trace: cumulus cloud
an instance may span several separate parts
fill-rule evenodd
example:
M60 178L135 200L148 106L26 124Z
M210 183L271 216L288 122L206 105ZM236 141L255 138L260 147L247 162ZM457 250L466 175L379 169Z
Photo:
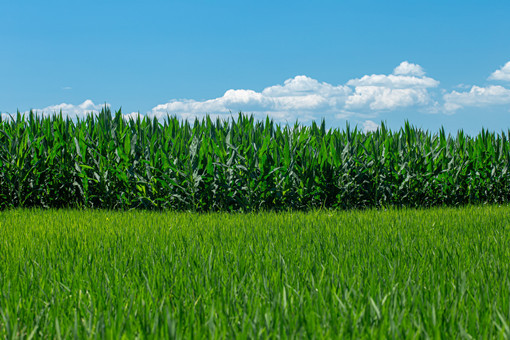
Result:
M429 88L434 88L439 85L439 81L425 76L422 68L418 65L404 61L394 69L393 75L378 74L366 75L360 78L349 80L346 84L354 87L354 92L346 99L345 108L349 110L367 110L376 111L391 110L415 106L425 106L429 104L434 105L429 92Z
M63 103L46 107L41 109L33 109L33 111L43 115L59 114L61 111L63 115L69 116L73 118L77 117L82 118L89 114L98 114L105 105L106 104L94 104L92 100L88 99L82 103L78 105ZM106 106L110 106L107 103Z
M268 116L280 122L291 122L297 120L304 122L326 118L346 118L354 116L368 118L376 116L377 112L432 104L429 89L438 87L439 81L426 76L421 66L404 61L394 69L392 74L373 74L350 80L343 84L335 85L320 81L304 75L299 75L284 81L284 83L266 87L260 92L249 89L229 89L220 97L201 101L190 99L176 99L154 106L148 115L160 119L175 115L182 119L200 118L207 115L226 118L240 111L261 118ZM90 99L78 105L64 103L35 110L40 113L49 114L63 112L63 114L75 117L83 117L88 114L99 112L103 106L94 104ZM135 118L140 114L135 112L125 115L126 119Z
M424 89L433 87L437 87L440 83L438 81L428 77L419 77L407 75L396 75L392 74L388 75L378 74L371 75L366 75L361 78L357 79L348 80L347 85L356 86L373 86L384 87L393 89L397 89L420 88Z
M376 122L369 120L365 120L362 125L363 127L363 131L366 132L376 131L380 126L379 124L375 123Z
M510 81L510 61L504 65L504 66L497 70L492 73L489 77L490 80L497 80Z
M281 84L270 86L258 91L250 89L229 89L222 96L206 100L176 99L154 106L146 115L163 120L168 115L186 119L201 118L206 116L227 118L241 111L248 114L253 114L258 118L270 117L280 122L291 122L297 120L304 123L323 118L346 119L352 117L359 119L373 119L383 112L389 112L397 110L418 111L425 113L453 113L464 107L485 107L491 105L505 105L510 103L510 89L500 86L490 86L486 87L459 85L454 91L448 92L444 89L437 90L440 81L427 76L420 65L403 61L389 74L367 74L338 85L329 84L304 75L299 75L286 80ZM40 113L49 114L61 112L72 117L82 117L91 113L98 113L104 105L96 105L90 100L86 100L82 104L76 105L64 103L35 110ZM496 80L510 80L510 61L491 74L489 78ZM378 125L370 120L366 120L363 124L365 130L375 129ZM125 119L136 118L142 114L136 112L124 115Z
M348 86L340 85L336 86L301 75L287 80L281 85L276 85L268 87L259 92L244 89L230 90L226 91L222 97L203 101L187 100L173 100L167 103L158 105L151 110L150 115L160 118L168 114L188 118L202 117L208 114L215 116L225 116L241 111L259 116L269 116L281 121L298 119L304 121L320 118L321 115L329 115L334 114L342 110L347 97L352 91Z
M458 110L467 107L485 107L510 104L510 89L497 85L493 85L484 87L480 86L468 86L463 86L457 86L460 88L465 88L467 91L452 91L443 95L443 107L445 113L454 113ZM506 80L510 81L510 62L507 62L504 66L494 72L489 76L488 80Z
M324 117L348 117L354 115L370 114L375 112L419 105L424 106L431 103L429 89L438 86L438 81L426 76L421 66L404 61L394 69L393 74L380 74L366 75L360 78L350 80L344 85L333 85L302 75L287 80L282 84L267 87L260 92L247 89L232 89L225 92L223 96L203 101L198 101L189 99L179 100L172 100L166 103L155 106L149 114L158 118L174 114L185 119L205 116L207 114L214 116L225 116L241 111L259 116L269 116L280 121L292 121L296 119L303 122Z
M346 107L351 110L356 109L368 109L376 111L390 110L428 103L430 100L428 92L424 89L392 89L387 87L369 86L360 86L355 88L355 93L348 98L346 102Z
M141 114L138 112L133 112L129 114L124 114L123 116L124 120L137 120L138 118L143 119L145 116Z
M473 106L478 107L482 107L494 105L499 105L510 104L510 90L501 86L490 86L486 87L472 86L470 90L463 92L453 91L444 95L443 97L444 101L444 107L446 111L452 113L461 108Z
M309 77L301 75L285 81L283 85L277 85L269 87L263 90L262 94L272 97L306 96L313 94L318 94L325 97L329 97L344 96L350 92L350 89L344 86L334 86L327 83L321 83L318 81Z
M398 75L406 75L417 76L419 77L424 75L425 73L422 67L421 66L416 64L410 63L407 61L405 61L395 68L393 74Z

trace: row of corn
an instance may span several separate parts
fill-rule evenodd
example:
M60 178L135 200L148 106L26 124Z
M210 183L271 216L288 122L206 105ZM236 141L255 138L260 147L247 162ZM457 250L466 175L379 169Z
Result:
M237 211L336 208L340 209L397 206L422 206L503 203L510 202L510 131L498 133L483 131L475 137L467 136L461 130L453 137L442 130L434 134L406 125L398 131L391 131L383 125L375 132L364 133L355 128L326 129L325 123L302 126L279 125L270 120L259 121L240 113L237 119L223 120L207 118L191 122L168 116L164 121L149 118L125 120L120 111L113 114L107 107L98 114L74 121L62 115L40 116L31 112L25 115L18 114L11 119L0 121L0 208L19 207L78 207L120 209L140 208L203 211Z

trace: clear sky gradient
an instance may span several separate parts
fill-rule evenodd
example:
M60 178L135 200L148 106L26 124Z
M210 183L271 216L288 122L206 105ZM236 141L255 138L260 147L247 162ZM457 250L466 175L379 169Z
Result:
M510 1L189 1L0 1L0 113L5 114L32 109L47 113L60 111L73 116L97 110L106 103L126 114L140 114L161 117L168 113L184 118L202 117L205 113L227 117L239 111L262 117L268 115L280 122L293 122L297 119L304 123L325 118L330 127L343 127L346 121L371 130L384 120L393 128L400 128L405 120L425 129L436 130L442 125L451 133L463 128L467 133L476 133L483 127L497 131L510 129Z

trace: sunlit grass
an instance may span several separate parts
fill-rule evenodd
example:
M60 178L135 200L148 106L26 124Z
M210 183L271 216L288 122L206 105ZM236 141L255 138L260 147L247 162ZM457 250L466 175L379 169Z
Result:
M306 338L415 337L510 337L510 207L489 206L451 209L292 213L212 214L57 210L15 210L0 212L0 337L7 337L118 338L122 336L188 337L302 337Z

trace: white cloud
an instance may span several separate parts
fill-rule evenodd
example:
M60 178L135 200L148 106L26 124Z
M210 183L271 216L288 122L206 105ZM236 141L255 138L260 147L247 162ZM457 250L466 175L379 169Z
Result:
M377 86L390 88L395 89L420 88L426 89L427 88L437 87L440 83L438 81L428 77L420 77L405 75L394 75L374 74L372 75L366 75L361 78L349 80L347 85L356 86Z
M400 65L395 68L393 74L398 75L423 76L425 73L423 69L420 65L414 64L407 61L403 61Z
M472 86L469 91L461 92L453 91L444 95L443 97L444 101L444 108L447 112L452 113L464 107L484 107L494 105L499 105L510 104L510 90L501 86L490 86L486 87Z
M78 105L63 103L56 105L49 106L41 109L33 109L34 112L45 115L58 114L62 111L62 114L68 116L75 118L76 117L83 118L87 115L92 113L95 114L99 113L106 104L94 104L92 100L88 99L82 103ZM107 103L106 106L110 106Z
M143 119L144 117L146 117L138 112L133 112L129 114L124 114L123 116L124 120L129 120L134 119L132 120L137 120L138 118Z
M82 104L76 105L64 103L56 105L50 106L40 109L33 109L33 111L46 116L54 114L59 114L61 110L64 116L68 116L72 118L84 118L90 114L98 114L105 106L110 107L110 104L94 104L93 100L88 99L83 102ZM138 112L130 112L132 113L122 115L125 120L134 119L136 120L139 115L142 120L144 116ZM25 114L29 112L26 110Z
M469 86L462 84L456 87L466 89L466 91L452 91L443 95L444 104L443 105L443 111L446 113L454 113L458 110L467 107L486 107L498 105L505 105L510 104L510 89L497 85L498 86L493 85L485 87L473 86L469 89ZM510 81L510 61L491 74L488 79L493 80L505 80Z
M471 85L466 84L462 83L460 83L456 85L455 88L464 89L470 89L471 87ZM446 93L446 90L442 90L445 91Z
M283 86L279 85L272 86L265 89L261 92L266 96L275 97L301 96L305 96L313 94L318 94L325 97L333 97L344 96L350 92L349 88L345 86L334 86L324 82L322 83L316 80L306 76L300 75L285 81Z
M10 120L11 118L11 116L7 114L2 113L1 116L2 120L7 121L5 120Z
M376 122L369 120L365 120L362 125L363 127L363 131L366 132L376 131L380 126L379 124L375 123Z
M222 97L203 101L197 101L188 99L182 100L173 100L165 104L158 105L152 109L150 116L164 117L168 114L186 118L202 117L208 114L215 116L228 116L232 113L236 114L240 111L262 117L267 115L279 121L292 120L308 121L312 119L317 119L323 116L334 115L342 110L347 97L352 91L349 87L341 85L337 86L321 82L306 76L297 76L285 81L283 85L270 86L260 92L242 89L226 91Z
M364 110L369 109L375 111L391 110L418 105L424 105L430 102L430 97L426 89L393 89L385 87L371 86L359 86L355 88L355 93L348 98L346 102L346 107L351 110L359 109Z
M362 120L376 118L382 111L411 110L426 113L453 113L464 107L483 107L510 103L510 89L500 86L478 87L461 84L456 87L456 91L448 92L444 89L436 89L439 85L439 81L427 76L421 66L404 60L389 74L372 74L349 80L341 85L334 85L301 75L285 80L283 84L279 84L267 87L260 92L249 89L229 89L222 96L202 101L190 99L176 99L154 106L147 114L151 117L164 118L168 115L186 119L202 118L209 114L212 118L236 116L239 111L248 114L253 114L259 119L268 116L280 122L292 122L298 120L303 123L324 118L346 119L352 117ZM35 110L46 115L62 111L66 116L83 117L90 113L98 113L105 104L96 105L89 99L78 105L64 103ZM510 80L510 61L504 66L493 73L491 79ZM370 120L365 120L363 126L367 129L377 126ZM136 112L123 116L127 119L143 116Z
M439 82L426 76L421 66L404 61L394 69L393 74L380 74L366 75L357 79L351 79L344 84L334 85L301 75L285 80L284 83L267 87L259 92L249 89L229 89L221 97L200 101L189 99L176 99L154 106L148 115L159 119L175 115L182 119L202 118L207 115L226 118L241 111L247 114L253 114L258 118L270 117L280 122L292 122L296 120L303 122L325 118L346 118L354 116L368 118L375 117L380 111L417 106L424 107L433 103L430 98L429 89L438 86ZM35 110L40 113L49 114L63 112L63 114L75 117L84 117L90 113L98 113L104 105L96 105L89 99L78 105L64 103ZM125 114L126 119L138 117L138 113Z
M394 69L394 74L387 75L381 74L366 75L360 78L349 80L346 85L354 86L354 93L348 97L345 104L345 108L349 110L369 110L374 111L391 110L415 106L419 106L434 105L428 89L438 87L439 81L425 76L422 68L418 65L409 63L405 61Z
M282 84L270 86L259 92L247 89L228 90L220 97L203 101L198 101L189 99L175 100L155 106L149 114L158 117L164 117L168 114L186 118L202 117L207 114L224 117L240 111L262 117L267 115L279 121L293 121L297 119L302 122L325 117L348 117L354 115L365 115L383 110L390 110L418 105L425 106L432 103L428 89L438 87L439 81L426 76L421 66L404 61L394 69L394 74L386 75L382 74L366 75L360 78L350 80L344 85L333 85L302 75L287 80Z
M510 61L504 65L504 66L497 70L492 73L489 77L489 79L494 80L499 80L510 81Z

